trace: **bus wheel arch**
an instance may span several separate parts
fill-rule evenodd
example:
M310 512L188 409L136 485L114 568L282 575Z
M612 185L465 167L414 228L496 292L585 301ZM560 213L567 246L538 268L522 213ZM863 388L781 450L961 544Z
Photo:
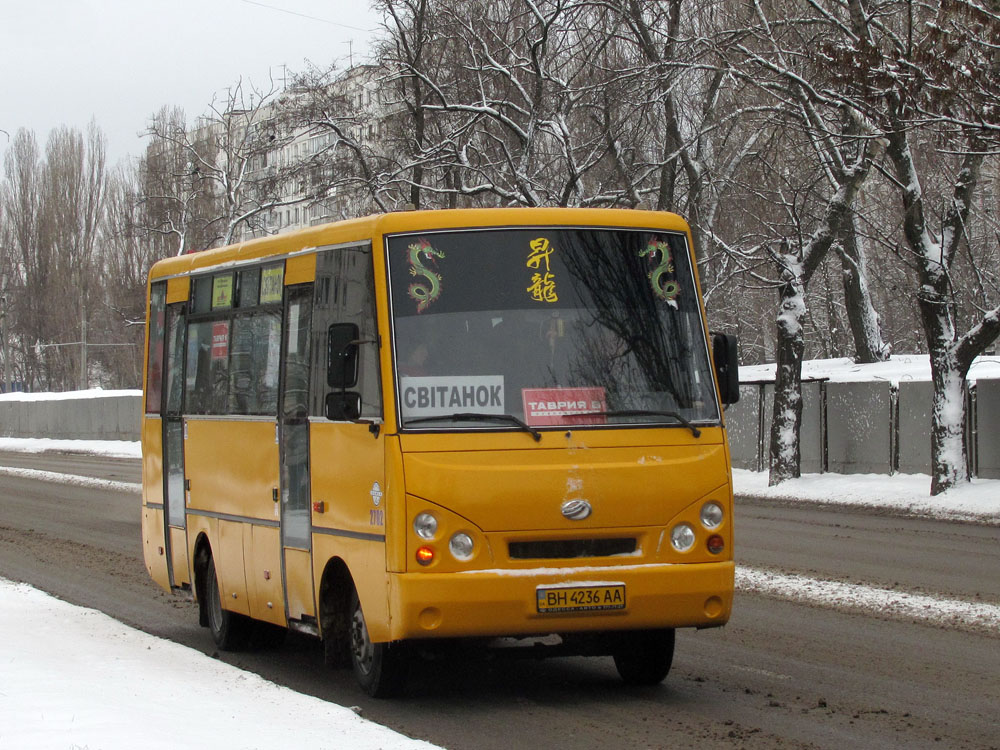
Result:
M333 557L325 566L320 586L319 599L320 630L324 648L324 658L327 665L333 667L351 667L361 687L372 697L386 698L397 696L403 691L408 671L410 650L405 642L373 643L369 638L356 586L345 561Z
M352 668L359 685L371 696L377 698L391 698L399 696L404 691L412 655L412 650L406 641L385 642L372 642L369 636L357 590L352 588L350 610L351 616L350 620L349 649Z
M194 563L194 589L195 599L198 604L199 612L199 625L206 628L209 624L206 593L207 587L205 578L209 560L212 556L211 547L206 534L202 531L195 542Z
M327 562L322 575L319 593L319 614L320 630L324 651L324 659L327 666L335 668L350 667L349 635L351 598L355 587L353 579L345 562L340 557L334 557Z

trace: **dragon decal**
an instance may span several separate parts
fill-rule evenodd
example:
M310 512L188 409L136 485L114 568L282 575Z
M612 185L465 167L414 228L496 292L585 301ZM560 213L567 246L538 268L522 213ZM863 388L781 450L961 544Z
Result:
M410 284L408 290L408 296L417 302L416 312L421 313L440 296L442 284L440 275L423 264L423 260L433 264L435 258L445 258L444 252L433 248L427 240L423 238L408 246L408 255L410 267L409 274L415 277L423 277L426 281L416 281Z
M652 290L661 300L668 301L674 300L679 292L679 285L676 280L664 279L665 275L675 272L668 244L657 238L650 240L645 249L639 251L639 257L649 256L651 262L655 258L654 254L659 252L660 263L648 273Z

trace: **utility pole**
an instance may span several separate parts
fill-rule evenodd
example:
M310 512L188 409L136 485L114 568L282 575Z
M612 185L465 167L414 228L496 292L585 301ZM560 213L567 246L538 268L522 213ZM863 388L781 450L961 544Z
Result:
M76 269L75 275L77 282L77 288L81 291L80 306L80 317L81 321L80 326L81 335L79 344L80 346L80 357L79 390L87 390L88 386L87 340L88 336L87 331L87 288L89 285L86 281L82 267Z
M80 357L81 357L79 383L79 390L87 390L88 386L88 375L87 370L88 366L87 357L87 313L85 304L81 304L81 310L82 314L81 323L81 340L80 344L81 348Z
M8 341L8 331L6 323L7 311L7 277L4 273L0 279L0 355L2 355L4 376L3 377L3 393L11 393L11 369L7 343Z

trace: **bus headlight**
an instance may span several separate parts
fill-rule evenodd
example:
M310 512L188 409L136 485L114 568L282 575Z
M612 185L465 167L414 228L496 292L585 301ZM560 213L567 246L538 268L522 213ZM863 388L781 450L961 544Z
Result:
M724 515L722 507L718 504L714 502L708 502L703 505L700 512L700 519L702 524L708 529L716 529L722 522Z
M473 556L474 544L472 538L467 534L463 532L459 532L452 536L449 543L449 548L452 555L459 561L467 561Z
M421 538L427 540L433 539L437 533L438 525L437 519L431 514L426 512L422 512L415 517L413 524L414 532Z
M674 527L671 532L671 542L673 547L680 552L685 552L693 546L695 542L695 533L692 527L686 523L681 523Z

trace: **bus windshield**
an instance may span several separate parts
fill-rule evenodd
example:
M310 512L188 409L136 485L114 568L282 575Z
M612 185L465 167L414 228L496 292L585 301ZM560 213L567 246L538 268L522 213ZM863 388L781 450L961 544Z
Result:
M511 429L577 426L590 427L657 424L686 427L720 420L697 292L684 234L644 230L536 227L432 232L387 237L398 415L402 427L423 430Z

